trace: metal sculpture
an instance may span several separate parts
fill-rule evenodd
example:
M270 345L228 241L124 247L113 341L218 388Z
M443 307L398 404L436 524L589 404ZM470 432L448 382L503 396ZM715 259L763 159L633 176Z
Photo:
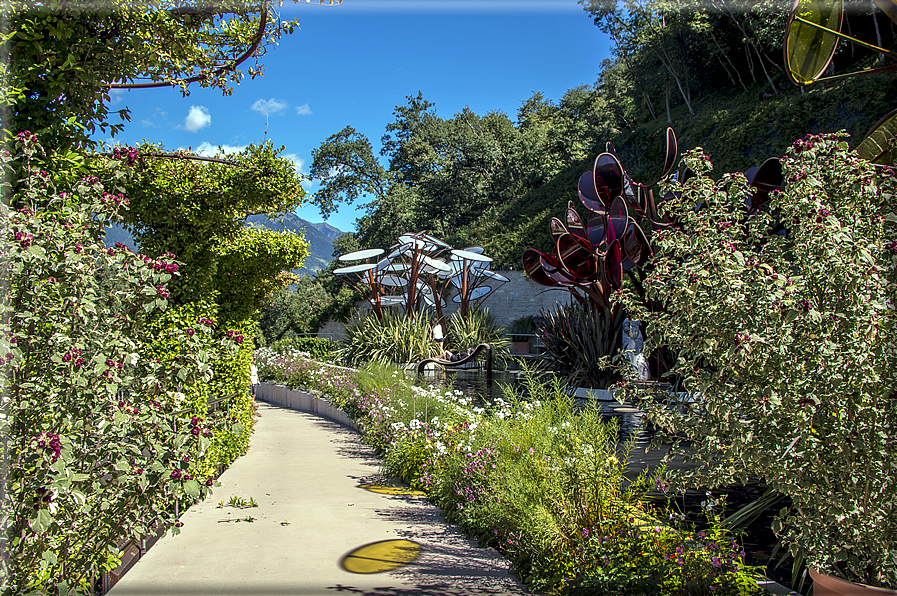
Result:
M580 303L590 303L593 308L612 310L621 321L618 304L612 308L610 294L622 288L624 272L641 286L638 268L653 254L649 239L652 230L670 227L674 222L659 215L652 186L635 183L622 166L613 145L608 142L607 150L596 158L593 169L581 175L578 187L579 199L589 212L585 223L570 201L563 220L552 218L548 225L556 249L554 254L545 254L533 248L526 249L522 259L525 272L536 282L547 287L565 289ZM666 135L666 152L660 178L664 178L674 169L678 147L674 131L668 127Z
M510 280L489 269L490 257L484 255L482 247L455 249L446 243L424 232L402 234L384 258L375 262L371 260L384 254L383 249L371 249L350 253L340 257L341 261L365 261L364 263L338 268L333 273L346 277L353 286L366 295L377 317L382 318L382 307L402 306L410 317L434 307L437 317L444 320L445 297L452 296L453 301L460 304L459 314L465 318L472 307L476 307L500 285Z
M635 183L623 167L613 145L608 142L607 150L596 158L593 169L581 175L578 186L579 199L588 212L584 221L570 201L563 220L552 218L548 225L556 249L549 255L533 248L526 249L522 257L524 269L531 279L546 287L567 290L575 300L599 316L603 335L596 353L613 354L619 346L619 336L624 317L621 304L611 300L611 295L622 288L624 275L629 279L636 294L647 301L644 286L649 260L654 251L650 239L655 232L676 227L677 222L657 208L665 201L673 197L676 190L668 190L659 202L655 201L654 186ZM747 172L749 186L753 189L745 196L745 206L749 213L755 211L768 201L771 192L783 185L781 163L776 159L771 159ZM666 152L661 171L661 180L672 173L676 162L678 147L674 131L670 127L666 133ZM546 346L555 342L562 353L569 341L545 335ZM668 367L670 355L662 351L656 357L657 366L662 369ZM673 174L673 178L683 183L694 175L687 167L683 172ZM660 307L646 302L650 311ZM576 332L567 328L561 334Z
M840 32L844 16L844 0L795 0L786 28L784 48L788 75L795 84L803 86L816 81L827 81L865 74L885 72L897 69L897 65L867 69L855 72L823 76L830 65L836 51L840 39L844 39L893 59L897 59L897 54ZM891 18L897 23L897 10L892 0L876 0L876 4Z
M844 16L844 0L795 0L786 28L784 47L785 61L789 78L797 85L804 86L817 81L829 81L866 74L882 73L897 69L897 65L865 69L860 71L822 76L828 71L840 40L844 39L897 61L897 54L874 45L841 33ZM861 157L875 164L884 165L894 165L897 155L890 145L897 137L897 109L883 117L867 134L856 149ZM897 0L874 0L876 5L893 21L897 24Z

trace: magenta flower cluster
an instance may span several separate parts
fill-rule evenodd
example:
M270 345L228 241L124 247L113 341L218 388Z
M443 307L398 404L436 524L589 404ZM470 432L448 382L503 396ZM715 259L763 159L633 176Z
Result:
M72 362L73 368L80 368L85 363L82 357L82 351L77 348L72 348L64 354L61 358L63 362L67 363Z
M61 455L61 442L59 436L50 432L42 431L39 435L32 440L32 446L38 449L43 450L45 454L49 454L51 458L51 462L55 462Z
M113 157L126 163L129 167L133 167L139 154L137 147L122 146L124 147L115 147L113 150Z

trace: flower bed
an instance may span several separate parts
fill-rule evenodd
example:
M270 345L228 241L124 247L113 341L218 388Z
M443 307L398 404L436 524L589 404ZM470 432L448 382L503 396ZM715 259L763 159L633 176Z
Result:
M384 471L427 493L429 499L443 509L446 517L487 546L495 547L511 561L512 567L531 589L564 594L759 594L752 570L744 565L740 546L709 511L710 527L704 531L679 525L678 515L652 507L644 497L646 489L655 487L656 478L644 474L631 483L626 477L628 449L618 454L616 425L603 420L597 410L575 411L561 384L542 384L532 377L526 380L528 394L542 399L527 402L513 392L480 407L458 391L410 385L401 371L381 367L356 371L318 363L296 350L280 354L261 349L255 353L262 378L318 394L353 417L365 440L382 456Z

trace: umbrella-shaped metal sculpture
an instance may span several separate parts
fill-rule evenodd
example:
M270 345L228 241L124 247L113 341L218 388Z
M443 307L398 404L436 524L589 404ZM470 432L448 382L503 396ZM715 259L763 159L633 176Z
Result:
M370 260L385 253L382 249L366 249L368 250L357 251L340 256L339 260L345 262L364 260L366 263L341 267L334 270L334 274L345 276L353 286L361 292L363 287L368 290L368 298L378 318L382 317L381 302L381 287L378 281L385 266L380 266L383 261L371 263Z
M469 247L463 250L454 249L446 243L424 232L402 234L383 259L375 263L367 262L385 252L381 248L359 251L340 257L342 261L365 260L364 264L338 268L334 273L348 278L352 285L367 295L376 315L382 319L382 306L402 306L410 317L432 307L441 321L447 298L454 294L453 301L460 304L460 313L463 318L499 285L508 282L507 278L487 268L491 258L484 255L482 247Z

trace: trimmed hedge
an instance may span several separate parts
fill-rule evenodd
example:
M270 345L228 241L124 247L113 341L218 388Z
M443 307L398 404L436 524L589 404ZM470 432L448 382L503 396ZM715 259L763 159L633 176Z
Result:
M281 353L289 348L309 353L312 359L334 362L339 359L338 349L339 343L323 338L307 336L305 337L295 337L282 340L275 342L271 347L274 352Z

